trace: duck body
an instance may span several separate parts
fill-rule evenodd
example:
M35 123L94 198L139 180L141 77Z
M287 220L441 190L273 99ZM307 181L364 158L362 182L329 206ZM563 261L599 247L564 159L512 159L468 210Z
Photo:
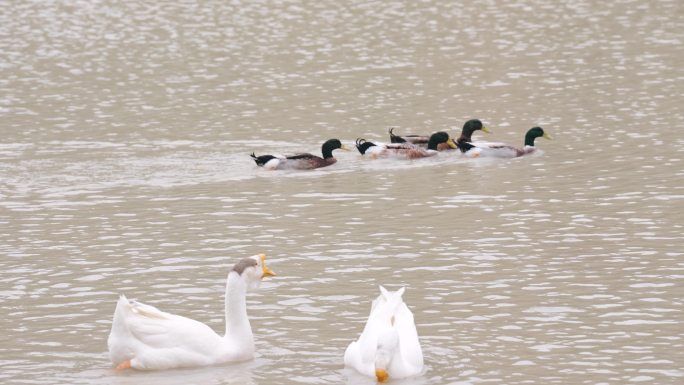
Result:
M131 301L122 295L117 303L108 342L109 355L112 362L119 369L157 370L211 365L249 360L254 357L254 345L253 336L246 310L246 292L251 287L256 286L264 276L275 275L265 264L265 258L261 255L244 259L237 263L228 275L226 286L226 333L222 336L206 325L196 320L162 311L152 306L135 301Z
M512 146L499 143L475 143L475 146L466 152L466 156L471 157L509 158L514 158L530 154L537 150L535 146L526 146L522 148L519 148Z
M430 140L430 136L416 135L406 135L400 136L393 133L393 127L389 131L391 143L409 143L415 146L422 148L427 148ZM436 149L438 151L446 151L455 149L448 143L444 142L442 143L438 143Z
M289 156L279 155L265 155L257 156L253 153L250 155L257 165L266 169L273 170L297 169L300 170L321 168L329 166L338 162L332 155L333 150L338 149L348 150L348 148L337 139L331 139L322 144L322 157L317 156L309 153L302 153Z
M455 144L446 132L438 132L431 135L426 148L422 148L417 145L411 143L405 142L385 144L377 144L361 138L357 139L356 146L361 154L372 158L389 157L403 159L415 159L433 156L437 154L439 145L444 144L449 147L456 148Z
M394 127L389 129L390 139L391 143L409 143L423 147L427 147L429 139L429 135L418 135L412 134L404 135L400 136L393 133Z
M472 143L472 148L465 154L472 157L514 158L528 155L534 153L537 149L535 146L535 139L539 137L543 137L547 139L551 139L551 136L540 127L533 127L526 132L524 146L521 148L501 143L496 143L478 142Z
M293 169L302 170L326 167L336 163L337 161L334 157L324 158L308 153L303 153L289 156L277 155L265 155L259 156L251 155L258 166L271 170L284 170Z
M409 143L399 143L381 144L365 141L365 139L357 139L357 148L361 154L372 159L383 158L416 159L433 156L437 154L437 151L429 150L421 148Z
M388 379L395 378L400 379L420 374L423 370L424 365L422 352L412 313L403 301L402 297L404 290L403 288L395 292L389 292L381 286L381 294L373 302L370 314L362 332L358 339L349 344L345 352L344 358L345 366L352 368L364 375L378 378L378 382L384 382Z

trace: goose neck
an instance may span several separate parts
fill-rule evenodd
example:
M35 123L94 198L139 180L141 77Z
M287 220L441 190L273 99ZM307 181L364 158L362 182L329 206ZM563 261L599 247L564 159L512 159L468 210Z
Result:
M247 315L246 306L246 292L247 290L246 283L242 277L233 271L228 276L226 287L225 302L226 336L233 335L237 333L243 335L248 332L251 336L251 329Z

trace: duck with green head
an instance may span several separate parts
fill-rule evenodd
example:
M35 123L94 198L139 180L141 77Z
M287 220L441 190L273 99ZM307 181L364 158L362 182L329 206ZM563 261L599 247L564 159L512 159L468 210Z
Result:
M309 153L302 153L289 156L277 155L265 155L257 156L253 153L250 155L258 166L269 170L282 169L314 169L329 166L337 162L332 153L334 149L340 149L349 151L349 148L343 144L337 139L330 139L323 143L322 148L323 158Z
M524 147L520 148L506 144L498 143L471 143L472 148L465 154L474 157L486 157L509 158L513 158L531 154L538 150L535 146L535 138L542 137L550 140L551 136L540 127L533 127L527 131L525 136Z
M471 145L473 133L480 130L486 133L490 133L490 130L478 119L471 119L466 122L463 127L460 137L456 140L456 144L459 149L462 153L466 153L475 146Z
M408 142L384 144L377 144L361 138L357 139L356 146L360 153L365 156L375 159L379 157L389 157L403 159L417 159L436 155L438 152L438 147L443 144L451 148L456 148L454 141L446 132L438 132L431 135L426 148L422 148L417 145Z
M470 141L471 143L473 132L480 130L489 134L490 132L479 119L472 119L464 123L460 137L453 142L456 144L456 148L460 149L462 153L464 153L474 146L469 144ZM392 143L409 143L423 147L427 146L430 138L429 136L412 134L399 136L393 133L394 128L389 129L390 139ZM446 144L440 144L436 149L439 151L454 149Z

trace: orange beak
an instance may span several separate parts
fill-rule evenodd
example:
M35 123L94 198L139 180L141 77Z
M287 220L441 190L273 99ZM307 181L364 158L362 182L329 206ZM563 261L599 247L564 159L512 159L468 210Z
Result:
M265 254L260 254L259 256L261 260L262 264L263 278L270 276L274 276L277 274L271 270L271 269L267 267L265 260L266 257Z
M386 382L389 378L389 375L385 369L376 369L375 372L378 383L382 383Z

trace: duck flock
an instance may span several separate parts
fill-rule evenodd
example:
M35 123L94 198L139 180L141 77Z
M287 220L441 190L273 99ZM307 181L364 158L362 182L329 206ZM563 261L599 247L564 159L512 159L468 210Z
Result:
M220 335L203 323L181 316L161 311L154 307L121 296L116 306L108 342L110 359L118 371L127 369L156 370L213 365L253 359L255 350L253 336L246 308L246 295L249 290L258 287L263 278L276 275L266 264L266 256L261 254L243 259L236 263L227 276L225 299L225 314L226 330L224 335ZM380 285L380 295L373 301L367 321L358 338L349 344L344 354L344 365L362 374L375 378L378 382L415 376L424 372L423 356L412 312L403 301L404 287L392 293ZM537 137L551 138L539 127L532 128L526 132L524 148L496 143L472 142L471 137L476 130L488 131L480 120L474 119L465 123L460 137L454 141L446 132L436 132L429 136L413 135L398 136L390 129L390 144L373 143L361 138L356 140L356 146L361 155L373 158L390 157L401 159L417 159L435 155L441 151L457 151L469 157L487 156L513 158L535 152L534 141ZM331 139L322 144L322 157L304 153L290 156L271 155L251 156L259 166L270 169L313 169L328 166L336 162L331 151L346 148L338 139Z
M534 140L539 137L551 138L541 127L534 127L528 130L525 136L524 144L522 148L502 143L482 142L473 142L472 135L476 131L490 132L479 119L472 119L465 122L460 136L455 140L446 132L442 131L427 135L397 135L390 129L390 143L374 143L361 138L356 138L356 148L362 156L372 158L418 159L433 156L443 151L456 151L467 157L487 157L512 158L530 154L535 151ZM308 153L301 153L290 156L271 154L257 156L253 152L251 156L258 166L271 170L282 169L314 169L328 166L337 162L332 153L335 149L350 150L338 139L328 139L322 146L322 157Z

